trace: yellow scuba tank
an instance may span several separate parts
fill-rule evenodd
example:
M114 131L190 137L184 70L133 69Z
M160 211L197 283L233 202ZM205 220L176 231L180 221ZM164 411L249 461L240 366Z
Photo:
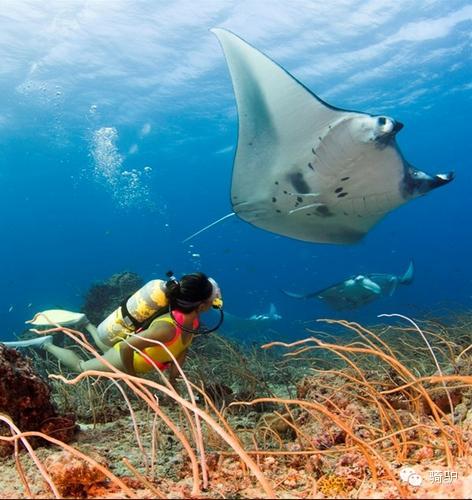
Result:
M112 345L126 337L133 334L141 327L144 322L160 309L168 306L168 301L165 291L166 282L162 280L156 279L149 282L127 299L114 311L104 320L99 324L97 328L100 338L104 343Z

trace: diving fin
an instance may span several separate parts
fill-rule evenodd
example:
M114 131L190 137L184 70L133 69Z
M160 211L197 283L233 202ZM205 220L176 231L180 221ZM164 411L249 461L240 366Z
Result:
M25 340L20 341L2 342L1 343L9 347L15 348L28 347L39 347L49 342L52 342L53 337L50 334L45 336L40 336L36 338Z
M32 319L25 322L35 326L50 326L58 324L62 326L71 326L76 325L86 320L86 317L84 313L79 313L61 309L52 309L36 313Z

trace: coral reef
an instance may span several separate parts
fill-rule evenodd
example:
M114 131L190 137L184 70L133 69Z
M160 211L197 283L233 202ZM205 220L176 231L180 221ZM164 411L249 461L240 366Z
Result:
M140 276L132 272L123 272L112 275L108 280L92 285L90 289L86 292L81 310L93 324L97 325L119 306L121 302L136 291L143 286L144 282Z
M65 451L61 451L48 456L44 463L46 470L50 475L62 497L87 498L90 491L95 490L105 482L106 478L104 473L96 467L83 459L76 457L69 452ZM89 451L89 456L98 463L106 466L107 462L105 458L93 451Z
M83 426L74 448L55 443L72 455L60 455L58 470L63 471L68 462L75 462L80 477L90 475L91 488L77 483L71 491L61 489L62 473L45 484L40 475L32 473L36 462L22 482L27 497L29 489L42 498L53 498L54 486L63 494L99 498L126 497L151 498L468 498L472 485L472 412L469 408L472 394L470 316L459 323L445 326L431 320L419 323L433 345L435 360L416 329L406 326L375 326L368 329L345 321L332 321L328 324L348 331L333 338L323 332L309 330L312 336L289 344L278 342L244 350L231 341L210 336L197 339L177 388L166 385L158 371L141 378L118 372L86 372L73 379L52 375L57 391L62 383L64 392L80 391L80 398L92 395L79 386L90 380L90 387L105 382L100 400L103 407L120 405L119 398L109 398L112 388L120 387L121 407L129 412L111 423ZM87 345L77 333L68 329L65 334L82 347ZM15 461L11 458L9 468L0 466L0 476L10 474L15 470ZM11 499L11 491L0 487L0 494ZM40 459L49 467L45 452Z
M345 497L348 489L347 486L347 482L346 478L340 475L334 474L330 474L319 479L317 486L319 491L328 498L334 498L340 496Z
M17 427L23 431L38 431L66 442L70 441L76 429L74 414L59 415L53 403L50 386L36 373L30 360L20 354L17 350L9 348L0 343L0 412L9 417ZM0 441L0 454L4 455L13 452L11 444ZM0 424L0 434L5 436L6 425ZM32 444L38 444L38 438L32 439Z

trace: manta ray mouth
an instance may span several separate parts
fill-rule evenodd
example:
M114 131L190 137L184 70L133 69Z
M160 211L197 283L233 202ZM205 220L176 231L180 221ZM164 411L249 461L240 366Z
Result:
M438 187L447 184L452 181L455 177L455 173L453 171L443 174L437 174L435 177L435 183L436 187Z
M410 166L405 176L404 180L403 193L406 198L412 198L426 194L432 190L447 184L453 180L455 176L454 172L443 173L435 175L434 176Z

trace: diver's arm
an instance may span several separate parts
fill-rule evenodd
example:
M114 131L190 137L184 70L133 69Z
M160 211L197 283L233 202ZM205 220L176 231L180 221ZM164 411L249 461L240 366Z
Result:
M137 334L130 336L127 340L121 344L120 353L122 362L124 366L129 374L135 375L134 369L133 356L135 351L133 347L141 351L148 347L156 346L157 344L151 341L154 340L164 343L166 343L173 339L175 335L175 328L174 326L164 322L160 322L155 325Z

